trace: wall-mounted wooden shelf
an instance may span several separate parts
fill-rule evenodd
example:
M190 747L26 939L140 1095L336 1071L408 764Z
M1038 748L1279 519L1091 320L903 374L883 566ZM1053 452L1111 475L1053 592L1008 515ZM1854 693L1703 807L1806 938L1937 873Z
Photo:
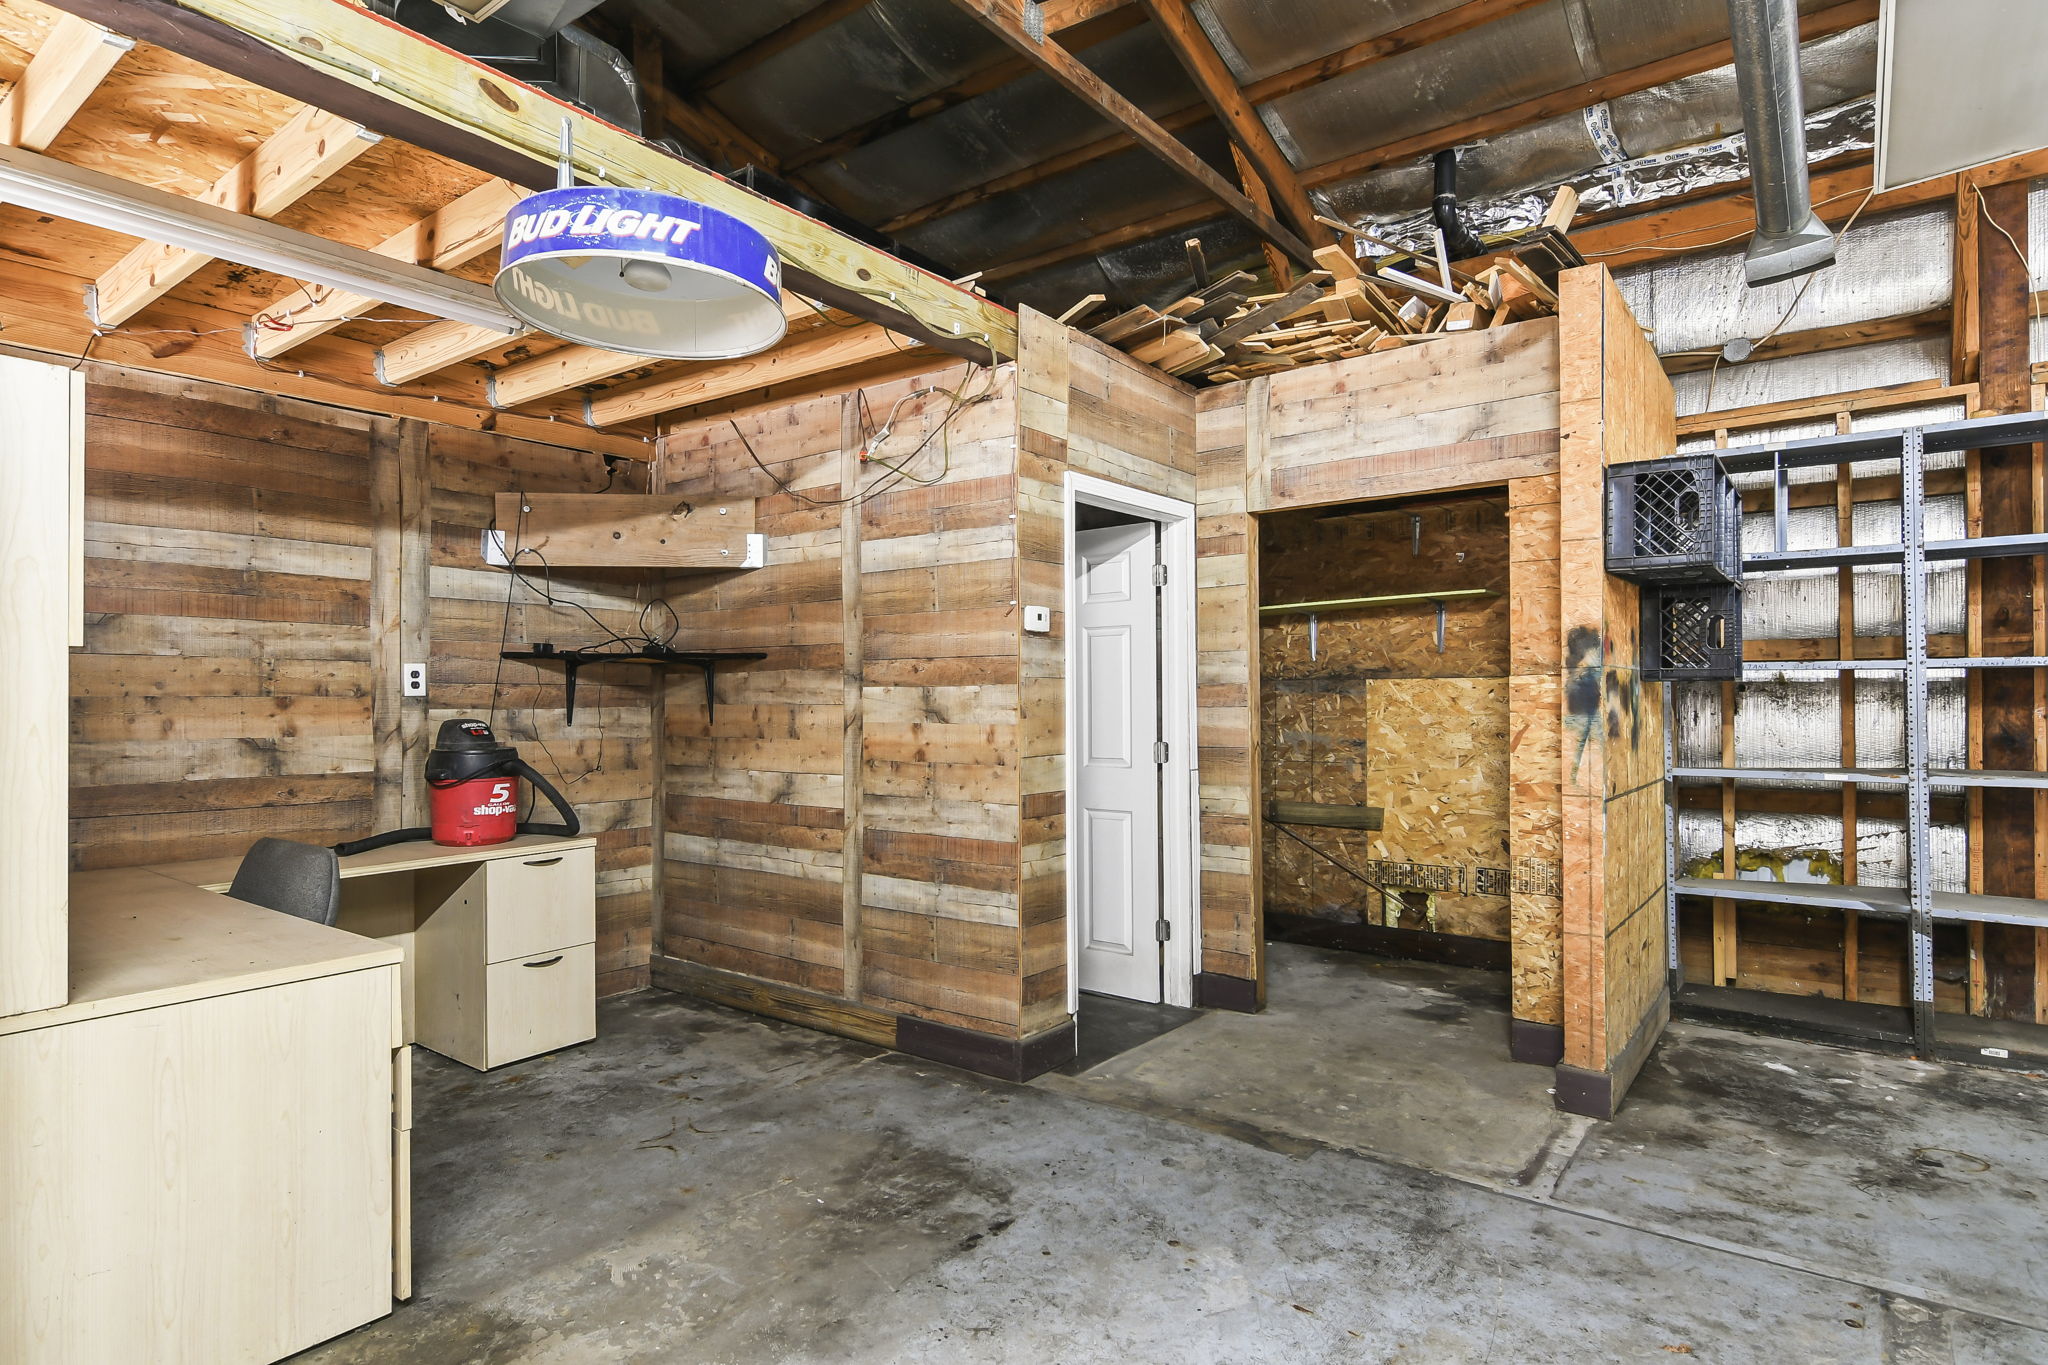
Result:
M495 532L502 555L531 551L550 567L627 567L711 571L760 567L763 557L762 538L755 535L755 508L751 499L696 504L672 494L540 494L513 492L496 494Z
M585 665L620 663L641 663L655 665L681 664L698 668L703 672L707 716L715 710L714 680L717 664L725 662L759 661L768 657L764 652L679 651L660 646L630 652L595 649L558 650L548 644L527 649L502 651L501 658L527 662L561 662L565 668L565 723L573 725L578 671Z

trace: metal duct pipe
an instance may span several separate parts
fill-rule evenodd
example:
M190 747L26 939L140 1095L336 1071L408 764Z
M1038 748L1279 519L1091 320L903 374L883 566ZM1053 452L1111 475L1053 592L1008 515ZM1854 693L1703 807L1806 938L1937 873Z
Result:
M1795 277L1833 263L1836 239L1812 209L1806 155L1803 98L1800 80L1797 0L1727 0L1739 99L1743 110L1747 149L1755 196L1757 229L1745 254L1745 276L1750 288Z
M1457 153L1455 149L1445 149L1435 154L1433 165L1434 173L1434 194L1432 209L1434 222L1444 233L1447 251L1452 259L1465 259L1485 254L1485 244L1465 227L1460 217L1457 189Z

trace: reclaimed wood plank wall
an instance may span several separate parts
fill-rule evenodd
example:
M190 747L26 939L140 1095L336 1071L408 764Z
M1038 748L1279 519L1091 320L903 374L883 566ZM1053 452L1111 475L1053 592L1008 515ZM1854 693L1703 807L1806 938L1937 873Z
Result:
M664 439L659 485L685 498L754 497L769 564L750 573L671 579L667 597L684 622L679 643L690 648L762 651L769 657L720 671L713 714L694 671L669 676L662 708L665 781L657 982L723 972L847 1001L829 1027L886 1030L892 1015L1010 1039L1027 1036L1042 1015L1027 1009L1019 723L1020 639L1015 371L950 365L932 372L672 432ZM893 433L864 464L861 453L901 398L936 385L899 409ZM988 398L963 408L925 445L957 400L985 391Z
M81 869L235 855L264 834L323 843L424 820L421 763L441 718L488 712L508 579L481 565L477 545L497 490L593 491L605 480L601 459L583 452L93 364L87 388L87 646L72 657L72 862ZM617 991L646 983L649 853L653 784L647 679L631 676L587 682L574 729L562 725L560 677L508 664L498 728L541 772L579 780L564 788L600 839L600 990ZM520 588L510 614L513 637L585 641L595 625ZM632 630L639 606L623 588L558 576L555 595L585 601L613 630ZM430 666L430 698L401 699L399 666L424 659Z

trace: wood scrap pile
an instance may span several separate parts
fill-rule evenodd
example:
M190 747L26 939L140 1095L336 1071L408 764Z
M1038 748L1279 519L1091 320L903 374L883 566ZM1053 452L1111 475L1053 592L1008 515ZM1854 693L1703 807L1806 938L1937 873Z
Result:
M1255 276L1243 271L1211 278L1197 240L1186 243L1191 273L1189 292L1164 308L1141 305L1091 327L1088 334L1166 372L1198 382L1226 382L1424 342L1442 334L1474 330L1555 314L1558 269L1582 262L1561 231L1576 209L1576 195L1563 188L1536 230L1494 245L1494 256L1459 267L1448 262L1439 231L1434 256L1389 243L1334 219L1318 219L1344 235L1344 241L1314 251L1319 267L1279 293L1252 293ZM1077 324L1105 300L1093 294L1070 308L1059 320Z

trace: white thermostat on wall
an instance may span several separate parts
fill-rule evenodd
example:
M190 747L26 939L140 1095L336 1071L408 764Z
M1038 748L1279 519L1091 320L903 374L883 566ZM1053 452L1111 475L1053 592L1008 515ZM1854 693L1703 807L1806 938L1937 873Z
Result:
M1046 606L1024 606L1024 630L1030 633L1051 633L1051 609Z

